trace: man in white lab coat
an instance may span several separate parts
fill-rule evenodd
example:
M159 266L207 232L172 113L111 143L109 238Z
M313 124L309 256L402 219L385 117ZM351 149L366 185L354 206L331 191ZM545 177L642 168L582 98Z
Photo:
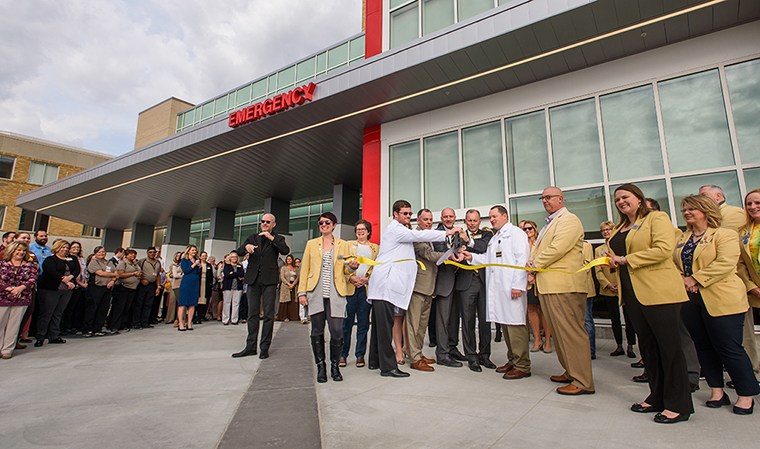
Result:
M528 272L504 267L486 267L486 312L488 321L501 324L508 351L508 363L498 371L504 372L503 379L520 379L531 375L529 352L529 333L526 324L527 298L526 292ZM529 257L530 250L527 235L520 229L509 222L507 209L498 204L489 210L489 217L495 234L490 240L485 254L475 254L464 251L464 258L472 261L473 265L494 263L524 267Z
M383 377L409 377L408 373L399 370L392 345L392 330L394 319L394 307L406 310L409 304L417 273L417 265L415 258L413 242L430 242L445 241L446 236L463 231L459 226L447 231L427 230L413 230L408 228L412 215L410 202L399 200L393 204L393 219L382 235L380 247L376 261L382 264L373 267L373 274L369 281L367 295L372 304L372 330L370 342L369 369L380 369ZM390 263L399 260L406 260L401 262Z

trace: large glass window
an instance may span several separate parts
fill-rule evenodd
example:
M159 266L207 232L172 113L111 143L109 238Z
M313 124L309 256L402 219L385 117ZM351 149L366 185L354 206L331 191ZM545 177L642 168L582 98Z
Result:
M252 85L251 96L251 100L256 100L265 97L267 93L267 79L262 79Z
M213 111L214 107L214 102L212 101L208 103L203 105L201 109L202 109L201 121L206 121L212 118Z
M716 185L722 188L728 204L735 206L741 206L742 202L737 177L737 173L733 171L724 172L682 177L672 179L674 202L676 210L680 211L682 199L691 194L698 195L699 188L704 185ZM678 226L685 226L681 212L677 212Z
M455 22L454 5L454 0L422 0L423 5L422 14L422 21L423 35L429 34L452 24Z
M760 188L760 167L756 168L743 170L744 174L746 190L748 192Z
M12 179L13 170L15 161L14 157L4 155L0 155L0 178L7 179Z
M251 92L251 84L237 90L237 105L240 106L245 104L249 102L251 97L250 98Z
M720 82L717 70L712 70L658 83L666 145L671 172L676 173L734 165L734 162Z
M18 230L23 231L34 232L38 230L48 231L49 216L22 208L19 221Z
M542 110L536 112L505 120L507 151L507 167L509 175L509 193L517 193L539 191L550 185L550 176L548 154L545 114Z
M651 181L639 182L633 183L642 190L646 198L650 198L656 200L660 206L660 210L669 214L670 214L670 208L668 200L667 186L665 180L655 180ZM612 208L613 221L617 222L620 218L616 207L614 203L614 195L615 189L620 185L612 185L610 188L610 192Z
M294 65L290 67L283 70L278 73L278 79L277 83L278 89L291 86L295 83L295 71L296 69Z
M308 218L304 217L302 218L291 219L289 225L289 230L292 236L291 239L291 251L295 257L301 258L307 242L309 240L308 223Z
M504 182L501 123L499 121L463 129L462 134L464 185L464 208L486 205L503 204L505 197L503 186Z
M564 203L568 210L577 216L582 221L584 229L587 233L592 232L599 232L599 225L603 222L607 220L606 196L602 187L569 191L564 191Z
M418 140L413 141L396 145L390 147L390 168L389 203L389 210L392 210L392 204L399 199L404 199L410 202L414 211L422 206L420 188L421 184L420 173L421 162L420 161L420 145Z
M415 2L390 14L390 43L391 49L411 41L419 37L419 29L418 4Z
M760 59L725 67L725 71L739 150L740 150L742 163L755 163L760 162L760 126L758 125L760 116Z
M494 0L458 0L458 20L462 21L470 17L474 16L490 9L494 8Z
M556 107L549 109L553 156L553 161L556 186L561 187L588 184L603 181L601 158L596 114L595 101L590 99Z
M423 139L424 161L425 207L433 211L437 211L447 207L457 209L460 205L459 161L458 146L458 132L453 132L434 136Z
M539 230L545 225L545 218L548 216L538 195L532 196L513 198L510 201L510 216L511 222L515 225L524 220L529 220L537 223Z
M27 182L33 184L45 185L58 179L58 166L55 165L31 161Z
M652 84L641 87L611 94L600 97L603 135L605 146L608 177L611 181L664 174L664 171Z
M328 53L328 70L342 65L348 61L348 42L342 45L329 50Z
M311 58L307 60L298 64L296 69L298 82L305 80L314 76L315 72L315 58Z

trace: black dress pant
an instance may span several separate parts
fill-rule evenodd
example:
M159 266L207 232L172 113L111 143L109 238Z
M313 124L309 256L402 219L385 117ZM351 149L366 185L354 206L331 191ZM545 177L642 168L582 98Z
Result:
M610 317L615 340L618 345L622 345L623 341L623 335L621 318L620 313L619 299L615 296L606 296L602 295L601 297L605 300ZM636 345L636 340L634 327L630 322L626 307L623 307L623 313L625 321L625 328L626 340L630 346Z
M372 318L369 359L369 366L372 367L378 366L382 372L388 372L398 368L392 341L392 330L394 322L394 307L392 303L382 300L378 300L372 299Z
M136 289L129 289L122 285L115 287L114 297L108 324L111 330L120 330L128 327L127 317L129 314L129 307L132 303L136 294Z
M429 342L431 347L437 346L436 333L436 303L435 299L431 302L430 315L431 319L428 320L428 336Z
M649 380L650 394L644 401L657 409L663 409L682 414L694 414L686 361L682 348L679 326L681 303L645 306L640 303L632 292L628 293L624 290L624 300L638 336L641 355Z
M86 300L85 289L81 288L77 288L72 291L72 295L63 313L61 320L61 329L67 331L70 329L83 330L84 313L86 306Z
M104 286L89 285L86 291L86 306L83 332L100 332L103 326L111 303L111 290Z
M151 312L153 308L153 303L155 298L156 284L150 282L147 286L140 283L137 287L132 309L132 325L136 328L149 326L151 318Z
M275 305L277 299L276 292L276 284L268 285L262 285L258 279L252 284L248 284L247 291L247 297L248 315L247 322L248 334L246 342L246 349L255 351L258 337L260 320L259 313L263 300L263 324L261 330L260 348L262 352L267 351L271 344L273 329Z
M469 289L459 292L462 324L462 339L465 355L469 358L476 356L478 353L490 356L491 350L491 324L487 322L486 309L485 286L478 276L473 276ZM478 325L478 340L476 343L475 334L475 328L476 314Z
M46 339L53 340L60 337L60 323L62 315L68 303L73 290L39 290L37 294L37 299L39 306L39 311L36 332L36 340L42 340Z
M724 366L735 385L737 394L741 396L754 396L760 394L760 387L755 377L751 362L742 344L743 336L744 313L714 317L709 315L700 293L689 293L690 301L682 306L681 315L695 345L700 364L708 385L712 388L723 388L724 384L723 371Z

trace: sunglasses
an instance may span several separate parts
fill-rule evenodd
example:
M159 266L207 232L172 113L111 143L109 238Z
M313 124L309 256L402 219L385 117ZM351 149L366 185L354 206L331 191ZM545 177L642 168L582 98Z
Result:
M320 226L325 225L333 224L332 223L332 221L326 220L321 220L317 222Z
M261 223L264 224L269 224L272 222L269 220L262 220Z
M533 230L534 228L531 226L526 226L522 228L521 229L525 231L529 230Z
M400 215L407 216L412 216L412 212L399 212Z

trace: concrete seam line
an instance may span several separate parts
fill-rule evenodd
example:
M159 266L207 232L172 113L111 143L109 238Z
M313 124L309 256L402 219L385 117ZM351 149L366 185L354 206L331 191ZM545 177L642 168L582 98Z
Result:
M712 0L707 2L667 14L581 41L492 69L454 81L437 86L399 98L326 120L298 129L209 156L127 181L66 200L38 209L39 212L55 207L132 184L147 179L240 151L329 124L423 95L440 90L521 65L559 53L595 42L649 25L722 3L728 0Z
M504 432L500 437L495 440L493 444L488 447L492 448L500 441L519 423L543 401L551 392L555 391L554 387L553 389L549 391L542 397L532 406L530 408L522 417L517 420L506 430Z

